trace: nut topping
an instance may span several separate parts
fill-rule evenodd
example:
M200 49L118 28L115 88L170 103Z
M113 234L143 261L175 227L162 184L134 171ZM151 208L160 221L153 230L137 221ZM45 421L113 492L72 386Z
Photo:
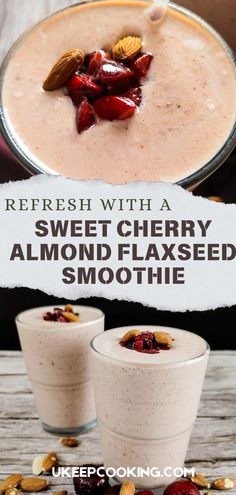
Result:
M77 447L79 445L79 441L75 438L71 437L64 437L60 439L61 444L67 447L72 447L70 448Z
M126 482L122 484L120 490L119 495L134 495L135 493L135 485L131 482Z
M123 337L121 338L120 343L125 343L131 340L136 337L141 333L140 330L137 330L133 329L135 330L130 330L126 333L125 333Z
M10 488L6 490L5 495L20 495L21 492L16 488Z
M65 85L73 74L82 66L85 57L83 51L79 49L75 49L66 52L59 58L50 71L46 79L43 84L43 89L46 91L50 91L54 90L59 89Z
M52 451L53 452L49 452L47 456L44 459L42 465L44 473L45 472L51 472L52 468L56 466L58 462L57 456L56 452Z
M16 488L20 483L23 478L24 477L20 474L12 474L3 480L0 484L0 493L4 493L5 492L9 489Z
M211 486L213 489L220 490L228 490L234 488L235 484L235 480L231 479L233 478L222 477L214 481L213 482Z
M172 346L172 339L170 335L168 333L160 331L158 331L154 333L155 339L157 343L158 344L159 344L170 347Z
M26 492L38 492L43 490L47 488L49 483L48 482L47 480L41 478L33 477L29 477L31 478L26 478L22 480L20 485L22 490Z
M196 473L195 476L190 476L189 478L196 486L200 488L204 488L209 489L211 485L205 477L199 473Z
M132 36L126 36L120 40L113 46L112 50L113 58L121 61L133 59L140 51L142 47L142 40L140 37Z
M66 321L71 322L80 322L80 320L79 316L74 313L68 311L64 311L63 310L62 315L66 320Z
M37 476L41 474L44 470L43 467L44 457L42 456L38 456L33 460L32 467L32 471L33 475Z

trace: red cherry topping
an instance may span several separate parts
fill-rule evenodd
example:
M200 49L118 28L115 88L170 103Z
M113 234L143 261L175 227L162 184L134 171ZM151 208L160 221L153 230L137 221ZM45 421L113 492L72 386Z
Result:
M83 131L88 129L92 127L96 124L96 115L93 106L89 104L89 103L85 98L81 103L76 112L76 123L79 134L80 133L84 132Z
M116 81L112 82L108 84L107 85L107 90L109 94L110 95L119 96L123 95L129 91L131 86L131 79L129 78L125 78L127 79L123 79Z
M71 97L73 101L76 105L80 102L83 97L87 97L91 101L92 101L102 94L102 88L98 85L89 79L86 75L82 74L75 74L70 80L67 85L68 90Z
M100 72L101 66L104 61L108 59L110 59L110 57L109 53L102 50L99 50L90 55L90 59L87 72L90 76L92 76L94 80L99 81L100 79Z
M113 60L109 60L104 62L101 67L101 81L106 84L109 83L132 77L135 74L129 68L124 65Z
M142 88L140 87L136 87L131 89L126 93L125 92L124 97L128 98L134 102L136 106L140 106L142 99Z
M104 120L110 120L110 121L118 119L119 120L123 120L129 118L134 114L136 107L133 101L127 98L116 96L105 96L98 99L94 102L94 107L96 114L97 112L98 117Z
M130 67L136 74L139 78L143 78L146 77L148 72L150 68L151 63L153 59L153 55L152 55L149 53L142 53L144 54L140 54L131 64Z

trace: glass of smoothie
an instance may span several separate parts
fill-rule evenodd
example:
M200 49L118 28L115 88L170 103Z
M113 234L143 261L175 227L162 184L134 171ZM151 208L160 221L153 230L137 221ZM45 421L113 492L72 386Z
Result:
M123 183L139 180L173 182L190 189L202 181L222 164L234 147L236 136L236 75L233 54L221 37L202 18L171 2L162 23L153 24L146 13L151 2L135 0L103 0L98 2L85 1L60 11L43 20L19 39L10 51L3 64L1 76L0 101L0 117L2 133L16 157L31 173L46 172L82 179L100 179L112 184ZM68 85L53 91L43 90L43 84L51 68L66 51L82 50L86 61L92 53L105 48L110 54L113 46L122 38L130 35L140 37L142 44L141 52L150 53L153 58L147 76L139 82L142 92L141 102L135 101L136 110L130 118L124 117L110 121L100 117L105 107L101 108L95 125L80 134L76 126L75 103L68 95ZM106 85L106 92L117 96L113 86ZM119 84L119 95L125 97ZM98 86L102 82L98 77Z
M96 413L95 409L93 385L91 373L89 345L91 338L104 330L104 315L102 311L94 307L80 306L73 307L66 305L65 310L61 308L45 307L34 308L21 313L15 318L27 370L32 386L37 411L44 429L52 433L66 435L83 433L94 427L96 423Z
M209 348L205 340L191 332L172 328L149 326L115 328L95 337L91 343L96 404L98 422L101 428L103 456L105 466L115 468L140 467L144 469L158 468L161 477L156 476L154 471L146 475L131 479L137 487L153 488L170 483L175 477L174 469L183 467L193 425L196 418L209 354ZM153 349L153 340L155 343L158 334L159 343Z
M236 53L236 17L235 0L176 0L176 4L177 3L195 12L209 22L224 38Z

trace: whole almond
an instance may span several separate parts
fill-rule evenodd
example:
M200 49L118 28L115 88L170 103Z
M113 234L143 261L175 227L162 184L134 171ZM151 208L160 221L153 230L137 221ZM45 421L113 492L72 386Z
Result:
M129 341L138 336L141 332L138 330L132 329L134 330L130 330L124 334L122 338L120 339L120 343L125 343Z
M59 491L53 492L53 494L51 495L66 495L69 493L65 490L61 490L63 491Z
M44 472L51 472L52 468L58 465L58 460L56 452L52 451L53 452L49 452L47 456L43 459L42 466Z
M77 447L79 445L79 441L75 438L71 437L64 437L60 439L61 444L67 447L72 447L70 448Z
M190 476L190 478L189 478L196 486L200 488L204 488L209 489L211 485L205 477L199 473L196 473L195 476Z
M32 471L33 475L37 475L36 476L40 475L44 471L43 467L44 457L42 456L38 456L33 460L32 467Z
M4 493L5 492L9 489L16 488L20 483L23 478L23 476L22 475L17 473L18 474L13 474L4 479L0 484L0 493Z
M234 488L235 484L235 480L231 478L223 477L213 481L213 482L211 486L213 489L220 490L228 490Z
M43 90L50 91L54 90L59 89L65 85L76 70L80 68L83 63L84 59L84 54L82 50L78 49L74 49L66 52L59 58L50 71L46 79L43 84Z
M172 345L172 339L170 335L168 333L160 331L158 331L154 333L155 339L157 343L158 344L163 345L167 345L165 346L171 347Z
M42 478L34 477L30 477L22 480L20 485L22 490L26 492L38 492L43 490L47 488L49 483L48 482L48 481Z
M120 40L113 46L112 50L113 58L122 61L126 60L130 60L136 56L140 51L142 47L142 40L140 37L134 36L126 36Z
M126 482L122 484L120 490L119 495L134 495L135 493L135 485L131 482Z
M74 313L65 311L63 311L62 314L65 319L69 322L80 322L80 320L79 316Z

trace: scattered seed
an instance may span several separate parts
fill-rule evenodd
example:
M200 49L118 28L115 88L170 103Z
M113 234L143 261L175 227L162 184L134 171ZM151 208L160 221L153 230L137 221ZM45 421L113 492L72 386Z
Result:
M72 447L70 448L76 447L78 446L80 442L75 438L73 437L64 437L60 439L61 444L67 447Z

